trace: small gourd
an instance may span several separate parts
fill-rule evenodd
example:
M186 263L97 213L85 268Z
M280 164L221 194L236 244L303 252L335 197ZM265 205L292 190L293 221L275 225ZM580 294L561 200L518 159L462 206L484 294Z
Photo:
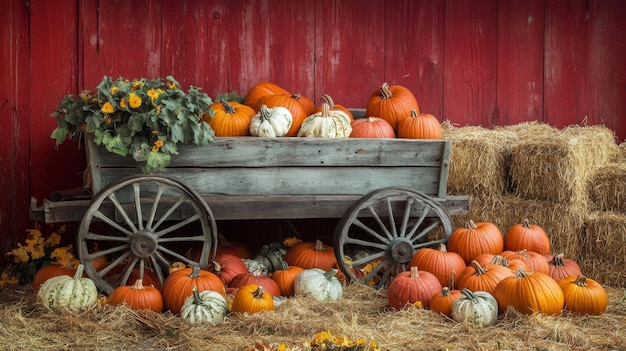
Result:
M225 317L228 313L228 302L224 296L214 291L207 290L200 292L194 287L192 291L192 296L187 297L182 307L180 314L181 318L187 322L194 324L204 324L206 323L215 326L223 323Z
M473 292L468 289L462 289L461 292L463 296L455 300L452 305L451 314L452 319L458 322L463 322L468 321L482 327L493 325L497 321L498 311L498 304L495 298L490 294L486 292L480 291Z
M319 301L334 301L338 300L342 297L343 289L341 282L336 277L338 270L333 268L327 272L318 268L309 268L311 269L306 269L299 273L294 282L294 293L297 297L298 295L313 298Z
M73 277L63 275L50 278L42 284L37 294L37 300L49 309L66 309L75 312L83 311L97 303L98 295L98 291L94 283L91 279L82 277L84 268L84 264L79 264Z
M257 113L252 117L249 128L251 136L260 137L268 137L272 138L285 136L287 134L291 127L293 119L291 112L286 108L278 106L272 108L268 108L267 105L262 105Z
M330 107L328 103L323 103L321 112L315 113L307 117L302 123L297 136L300 137L336 138L348 138L352 132L351 119L347 114L339 110L330 110Z

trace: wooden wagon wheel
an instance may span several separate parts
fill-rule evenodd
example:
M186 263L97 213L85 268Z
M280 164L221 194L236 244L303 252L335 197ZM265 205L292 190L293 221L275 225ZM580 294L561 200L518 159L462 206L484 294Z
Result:
M398 273L409 269L408 265L415 252L422 247L431 247L447 241L453 230L453 223L446 209L431 197L411 188L397 187L390 187L372 191L348 208L336 227L334 238L334 251L340 268L348 280L382 288L386 286Z
M92 200L80 224L77 241L79 259L85 266L85 271L100 289L108 294L117 286L125 285L132 273L143 277L148 267L152 268L161 284L169 268L173 262L181 261L189 265L205 267L214 256L217 248L217 227L210 209L206 203L193 188L178 179L162 176L132 176L104 188ZM201 248L201 254L195 259L185 253L194 245ZM106 256L109 262L104 268L97 270L94 264ZM113 284L109 276L115 275L119 278Z

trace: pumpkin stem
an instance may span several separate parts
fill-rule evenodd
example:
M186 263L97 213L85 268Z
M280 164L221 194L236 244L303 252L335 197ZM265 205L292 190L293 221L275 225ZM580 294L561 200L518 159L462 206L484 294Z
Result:
M194 286L192 290L194 300L194 304L196 305L200 305L201 302L200 297L198 290L196 286Z
M263 104L260 108L259 112L260 114L260 118L263 120L269 120L271 114L269 108L266 106L268 105Z
M213 265L213 270L216 272L220 272L222 271L222 267L220 263L216 261L211 261L212 267Z
M444 243L440 243L439 246L438 250L441 252L447 252L447 249L445 244Z
M587 287L586 276L581 274L582 275L578 275L574 282L577 286L583 287Z
M139 290L144 289L143 282L143 280L141 279L136 279L135 283L132 286L133 289L137 289Z
M380 89L381 97L381 99L387 99L391 98L393 94L392 93L388 84L387 82L383 83Z
M257 289L256 290L252 292L253 297L257 299L259 299L263 298L264 294L265 294L265 290L261 285L257 285Z
M198 266L193 266L192 269L192 271L189 276L191 278L198 278L200 275L200 267Z
M560 254L555 255L549 263L550 263L550 265L557 267L561 267L565 266L565 263L563 261L564 254L562 253L558 253Z
M456 270L452 270L450 273L449 286L450 289L453 289L455 285Z
M413 118L417 117L418 115L417 111L414 109L413 108L410 112L410 117Z
M235 112L234 108L226 101L222 100L220 100L220 102L223 106L226 113L229 114L234 114Z
M522 219L521 223L523 227L527 229L530 228L530 223L528 219Z
M462 294L466 297L471 300L475 300L476 297L475 297L474 293L470 290L466 288L463 288L461 291Z
M446 286L442 288L441 296L449 296L450 294L450 288Z
M327 280L331 280L338 272L339 271L335 268L331 268L331 270L330 270L324 274Z
M491 262L492 264L501 265L508 268L510 266L509 261L505 258L499 255L495 255L492 259Z
M477 229L477 227L473 220L469 220L466 226L469 229Z
M488 270L487 268L480 265L480 263L475 260L474 259L471 263L471 266L475 268L475 272L474 275L480 275L485 274Z
M74 277L75 280L81 279L83 274L84 269L84 265L82 263L80 264L79 264L76 270Z
M410 278L417 278L419 277L419 273L418 268L417 266L412 266L410 270Z
M322 103L326 103L328 104L330 108L334 107L334 102L330 95L326 94L322 94L321 97L321 99Z
M323 103L322 106L321 117L329 117L330 115L330 105L327 103Z
M281 270L287 270L289 267L288 263L286 261L282 260L281 259L280 265L281 263Z
M319 251L324 251L325 249L324 245L322 241L318 239L317 241L316 239L315 246L313 248L314 250Z
M518 268L515 275L516 278L523 278L527 277L532 273L528 272L527 272L521 268Z

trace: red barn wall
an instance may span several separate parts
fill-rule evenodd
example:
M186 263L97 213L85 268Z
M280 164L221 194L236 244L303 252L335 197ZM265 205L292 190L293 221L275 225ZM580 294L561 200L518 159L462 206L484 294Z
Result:
M211 96L235 90L242 95L256 82L267 80L316 100L326 92L342 105L363 108L369 95L384 82L403 85L414 91L422 110L458 125L504 126L525 121L540 121L560 127L578 123L603 124L615 131L618 142L626 138L626 75L626 2L619 0L347 0L132 0L7 0L0 3L2 41L0 75L0 86L3 146L0 150L0 180L5 200L0 202L0 248L4 253L20 239L27 225L28 205L31 195L40 201L52 191L80 186L85 165L82 153L71 141L56 148L49 136L56 123L49 116L64 95L94 88L105 75L133 78L174 76L183 86L198 85Z

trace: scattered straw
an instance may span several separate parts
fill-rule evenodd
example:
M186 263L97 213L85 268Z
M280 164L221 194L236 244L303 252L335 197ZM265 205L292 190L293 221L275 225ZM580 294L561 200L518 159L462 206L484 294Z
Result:
M117 349L140 350L244 350L258 342L266 341L273 348L283 342L292 350L313 350L304 346L305 342L311 341L317 332L328 330L355 339L375 340L383 351L405 350L565 350L614 350L626 348L626 329L605 327L612 325L626 325L626 307L620 300L626 290L607 287L609 306L605 314L595 317L573 315L566 313L562 316L522 315L511 309L500 316L496 325L484 328L480 328L468 323L457 323L432 311L413 308L396 312L388 306L385 291L377 291L365 286L353 285L345 288L344 298L336 302L324 303L298 297L291 298L276 310L252 315L230 314L222 326L193 326L168 313L136 312L124 307L99 306L80 314L49 311L35 304L31 287L0 290L0 343L6 350L106 350ZM14 298L15 289L22 289L21 299Z

